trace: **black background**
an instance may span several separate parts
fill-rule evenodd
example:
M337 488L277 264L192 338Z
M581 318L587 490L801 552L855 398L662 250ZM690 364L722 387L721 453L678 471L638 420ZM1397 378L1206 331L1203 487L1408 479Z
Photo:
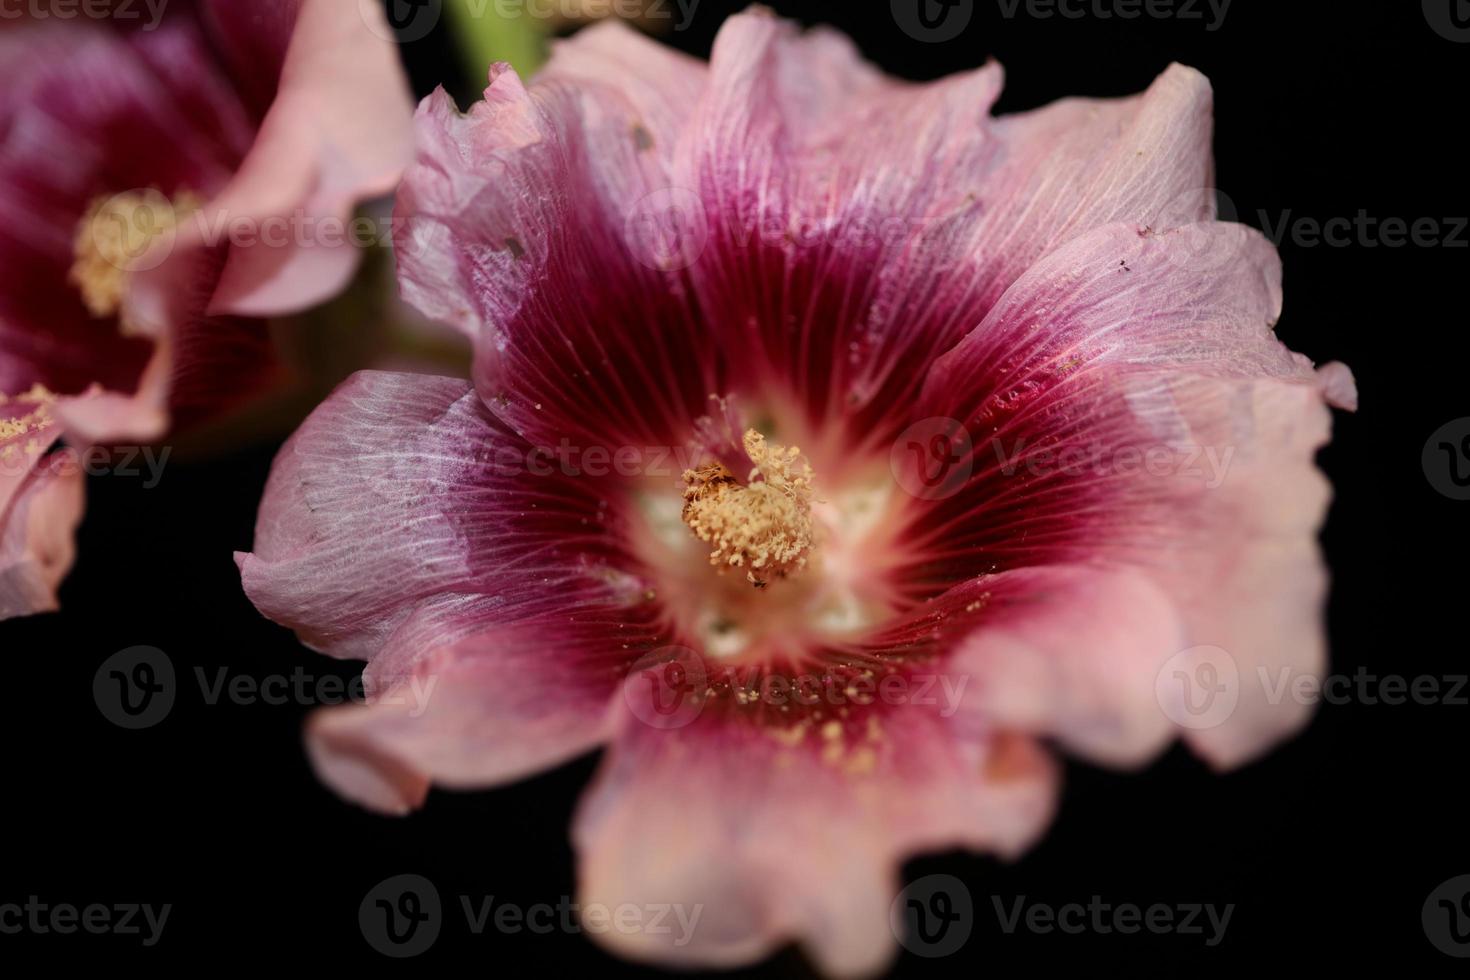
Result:
M255 612L240 590L231 552L250 548L254 513L275 446L263 445L206 461L173 460L156 489L123 477L92 479L78 565L63 589L64 613L0 625L4 809L0 901L173 903L173 913L156 948L122 936L0 936L0 952L198 965L381 965L356 923L359 900L380 879L405 871L429 876L445 900L447 921L437 944L413 965L518 972L526 962L556 971L645 972L610 958L583 936L471 934L458 908L460 894L529 906L575 893L568 817L597 760L589 758L511 788L474 794L433 793L425 810L404 820L375 817L342 803L312 778L299 743L307 707L204 703L193 670L259 678L296 671L351 676L351 668L310 653ZM1463 968L1426 941L1419 909L1435 885L1470 870L1463 808L1465 705L1323 705L1307 732L1248 769L1217 777L1179 748L1139 775L1069 765L1057 822L1039 845L1015 864L954 853L913 860L906 874L954 873L965 881L980 912L974 937L947 960L900 959L896 972L1020 973L1070 966L1145 970L1392 964L1415 973ZM842 28L886 71L922 80L998 58L1008 71L1001 111L1023 110L1069 94L1118 95L1140 91L1173 59L1199 67L1216 85L1218 182L1245 223L1356 216L1445 219L1470 212L1461 180L1470 46L1441 38L1417 2L1313 5L1237 0L1216 32L1203 20L1002 17L997 0L978 0L971 27L950 43L919 43L896 28L887 1L773 4L781 13ZM1329 612L1334 671L1443 677L1465 673L1463 560L1469 507L1434 492L1420 464L1421 447L1438 425L1470 413L1463 290L1470 263L1464 231L1458 247L1337 247L1282 241L1287 300L1278 335L1317 361L1343 359L1356 370L1364 406L1356 416L1338 415L1335 442L1320 458L1338 491L1323 538L1334 581ZM990 895L1060 904L1097 896L1115 902L1236 904L1224 943L1208 949L1198 935L1004 935L990 910ZM93 673L111 653L141 643L166 650L180 674L180 699L163 724L127 732L104 720L91 696ZM421 94L441 82L468 93L444 30L403 48ZM743 4L701 0L693 26L668 41L704 56L722 19ZM763 975L807 976L802 955L790 950L758 968Z

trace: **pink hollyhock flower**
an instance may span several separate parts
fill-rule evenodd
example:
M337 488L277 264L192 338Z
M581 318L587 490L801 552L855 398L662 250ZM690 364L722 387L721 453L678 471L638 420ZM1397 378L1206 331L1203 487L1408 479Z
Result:
M611 931L601 938L626 955L684 964L735 965L799 939L830 974L860 974L881 967L894 948L888 924L899 863L914 852L959 846L1014 855L1040 835L1055 801L1057 772L1044 741L1101 764L1142 766L1179 735L1215 766L1239 765L1302 726L1308 709L1239 683L1233 708L1201 724L1169 698L1170 665L1224 667L1200 652L1215 648L1248 681L1258 666L1311 674L1322 670L1324 572L1315 539L1330 493L1312 458L1329 437L1329 403L1352 404L1352 376L1339 364L1318 371L1272 336L1282 300L1277 253L1257 232L1212 220L1211 91L1200 73L1176 65L1134 99L1069 100L1013 117L988 116L1002 81L996 66L921 86L889 80L862 62L848 41L755 12L727 23L707 67L612 24L577 35L529 88L503 65L467 115L438 92L418 110L419 158L399 193L400 279L407 299L476 340L474 382L366 372L346 383L295 435L278 458L241 576L255 605L318 651L367 661L368 704L321 712L308 727L309 750L321 777L354 802L394 814L422 805L428 788L499 785L605 745L601 774L574 820L582 902L702 905L694 937Z
M82 506L76 482L57 472L69 464L40 455L61 434L77 444L153 441L170 428L207 420L256 392L275 375L264 324L252 318L298 311L330 298L349 281L361 254L350 242L313 238L324 221L346 222L358 200L389 192L412 156L412 100L385 27L368 23L355 0L199 0L169 4L161 23L29 21L0 30L0 396L35 395L5 403L23 407L29 423L6 422L0 484L0 617L54 607L52 587L69 564L69 548L58 544ZM269 230L273 221L304 232L249 240L236 233L246 227Z
M58 435L59 427L49 410L55 398L39 388L11 397L0 394L0 526L0 619L54 607L55 589L71 565L73 554L72 535L84 505L81 472L77 467L47 467L45 454Z

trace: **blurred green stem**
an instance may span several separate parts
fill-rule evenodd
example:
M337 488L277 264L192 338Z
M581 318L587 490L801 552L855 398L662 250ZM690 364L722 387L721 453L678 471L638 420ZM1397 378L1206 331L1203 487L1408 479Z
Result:
M492 62L507 61L524 77L545 61L547 40L535 17L528 13L523 3L502 3L495 0L445 0L452 29L468 66L477 84L482 84Z

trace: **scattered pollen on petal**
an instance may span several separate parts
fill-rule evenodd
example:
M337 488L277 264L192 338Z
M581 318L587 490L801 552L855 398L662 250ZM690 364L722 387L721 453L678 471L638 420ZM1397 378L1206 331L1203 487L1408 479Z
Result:
M751 428L743 436L743 447L753 467L743 485L722 463L713 462L685 473L683 520L699 539L711 545L710 563L723 571L727 567L746 568L749 582L761 589L773 578L783 578L805 567L815 539L811 506L813 473L797 447L768 446L763 436Z
M11 464L20 456L38 456L46 445L34 435L52 423L51 406L55 400L55 396L38 384L25 393L9 397L0 392L0 407L15 402L26 402L34 406L24 414L0 418L0 463ZM28 435L33 437L23 444L19 441Z
M116 315L121 305L130 267L141 257L155 239L177 227L180 219L198 209L200 200L185 190L171 202L155 192L143 193L129 192L95 199L79 224L74 240L74 261L69 273L69 281L76 286L87 309L95 317L102 318ZM120 325L124 333L130 332L126 323Z

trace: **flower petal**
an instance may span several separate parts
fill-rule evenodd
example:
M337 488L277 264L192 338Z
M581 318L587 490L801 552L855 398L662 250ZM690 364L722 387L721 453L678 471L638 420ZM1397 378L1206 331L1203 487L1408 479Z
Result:
M1034 111L998 118L993 125L1002 149L985 180L985 214L974 231L975 264L983 279L978 289L985 310L1042 256L1082 234L1114 222L1128 223L1160 233L1183 225L1212 220L1215 216L1211 146L1213 95L1208 80L1196 70L1174 63L1142 95L1121 99L1065 99Z
M482 600L457 602L451 618L438 609L426 618L452 619L456 627L478 622L483 631L413 657L409 670L387 669L380 658L369 669L369 700L365 705L319 711L308 726L307 743L319 776L345 797L374 810L401 814L422 804L430 783L457 789L487 788L527 776L593 749L606 738L608 706L628 662L657 644L657 627L637 621L640 611L619 606L585 607L506 625L494 625L505 612L496 602ZM404 653L421 647L400 639L393 646ZM653 607L644 605L641 616L647 619ZM449 634L436 631L437 641Z
M249 143L248 123L204 52L204 41L188 23L172 22L128 38L100 28L45 22L7 29L0 37L0 211L0 391L19 392L38 382L59 393L76 394L97 383L123 395L133 392L151 347L143 338L122 336L115 319L92 317L69 279L79 225L95 197L150 187L169 197L184 191L210 192L227 179L234 154ZM159 73L164 65L189 76L189 88L173 91Z
M882 442L897 419L891 408L914 398L928 364L978 323L1008 285L1046 252L1101 224L1127 219L1160 230L1214 215L1210 184L1210 91L1202 75L1174 65L1142 96L1117 101L1075 100L1016 117L988 118L1002 80L997 66L919 86L885 80L862 61L848 42L823 31L802 35L790 23L751 13L726 22L712 56L710 85L684 140L674 184L694 189L708 217L708 243L690 271L704 314L722 339L736 379L766 379L788 388L814 421L850 414L853 431Z
M536 462L487 410L466 381L409 374L362 372L350 379L319 407L279 453L262 502L253 554L237 556L246 592L265 615L296 630L305 644L334 656L372 659L389 647L399 629L419 629L412 644L416 654L443 644L451 630L467 636L491 610L500 624L641 593L644 588L616 569L620 559L597 488L556 473L553 466Z
M994 65L922 86L884 79L842 36L823 30L801 33L794 24L755 12L734 17L723 26L711 59L711 82L682 142L673 186L693 193L708 223L706 244L689 270L702 310L731 364L736 385L748 391L772 386L798 403L814 422L866 408L876 418L913 391L925 365L979 320L979 312L956 301L964 291L934 259L934 242L964 234L979 220L986 168L996 149L986 117L1001 88L1001 71Z
M1124 562L1142 568L1171 595L1185 619L1187 644L1221 646L1238 662L1247 681L1234 716L1214 729L1187 732L1192 744L1222 766L1243 761L1300 725L1310 712L1287 698L1275 704L1255 681L1257 666L1311 674L1322 666L1321 605L1324 577L1314 538L1329 497L1312 455L1329 437L1325 387L1304 357L1289 352L1270 332L1280 311L1280 268L1274 249L1257 232L1212 222L1159 235L1131 226L1109 226L1075 240L1042 260L1009 290L980 327L935 365L918 413L955 419L974 437L967 460L974 468L961 491L920 511L914 540L932 547L930 570L940 581L991 569L1074 561Z
M412 100L381 10L358 4L350 13L339 0L302 0L281 69L275 97L249 152L228 185L201 211L201 220L189 222L174 246L175 255L198 246L206 228L250 222L263 239L247 247L232 247L208 312L246 316L268 316L297 312L330 298L346 285L361 258L361 249L351 241L338 239L334 228L346 229L358 201L391 192L412 157ZM251 30L263 32L262 45L270 46L285 15L273 4L271 16L250 18ZM134 291L165 290L172 278L167 271L139 276ZM272 222L286 222L287 240L279 247L266 241ZM157 308L159 299L145 296L137 301L146 308ZM366 23L369 15L383 20L374 30Z
M495 66L484 100L461 116L441 90L425 101L418 113L419 160L407 174L397 205L395 235L403 297L427 315L457 327L476 340L475 380L488 405L518 433L536 444L553 445L565 437L580 445L675 445L676 432L705 411L708 395L719 390L710 342L676 277L638 259L628 237L651 193L662 185L668 136L679 109L677 93L655 100L648 93L675 76L698 82L700 73L667 55L643 59L657 81L570 86L572 48L528 91L508 66ZM637 58L649 42L603 31L591 54L600 63L616 38Z
M26 396L8 399L0 395L0 620L56 609L56 587L70 569L74 556L74 533L84 507L84 487L80 468L63 456L46 454L60 433L60 426L50 417L47 401Z
M967 582L934 603L951 609L976 607L973 628L956 646L944 666L954 685L965 679L960 700L962 717L987 728L1055 738L1071 751L1098 763L1132 767L1150 761L1177 733L1156 696L1156 677L1169 658L1187 646L1181 620L1167 594L1142 573L1125 568L1043 566L1020 568Z
M703 716L685 729L658 730L625 715L596 782L582 803L573 828L581 872L578 901L607 907L673 905L694 921L691 932L611 931L596 937L626 956L683 967L727 967L749 962L795 939L803 942L823 972L835 976L868 975L882 968L896 949L888 914L898 890L898 866L912 852L958 846L1015 854L1036 837L1050 818L1057 774L1045 753L1023 738L957 739L942 718L916 710L890 713L881 741L873 742L874 764L859 771L823 760L822 744L789 745L759 726L708 724Z

